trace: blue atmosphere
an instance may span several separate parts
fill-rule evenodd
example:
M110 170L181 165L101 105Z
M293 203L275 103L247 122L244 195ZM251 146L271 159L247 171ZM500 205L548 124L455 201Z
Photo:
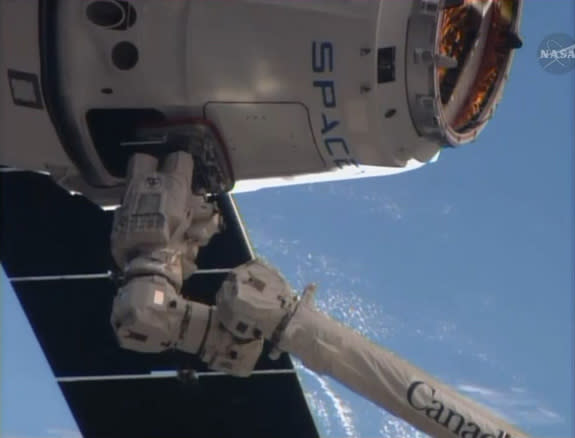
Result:
M309 282L319 283L317 299L320 308L508 419L533 437L575 437L574 420L574 235L573 170L575 73L554 74L544 70L537 59L539 45L548 34L565 33L575 37L575 2L564 0L526 0L521 33L525 45L516 53L510 79L494 118L475 143L443 151L438 161L415 171L388 177L288 187L236 195L251 241L259 254L279 267L294 287L301 289ZM2 272L1 287L0 437L8 438L77 438L81 436L11 287ZM417 437L424 436L328 378L316 374L298 365L299 374L322 437Z

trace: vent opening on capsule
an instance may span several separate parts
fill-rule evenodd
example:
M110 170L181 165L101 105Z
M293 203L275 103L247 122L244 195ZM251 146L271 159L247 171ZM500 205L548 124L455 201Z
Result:
M395 66L396 50L395 46L391 46L378 49L377 58L377 76L379 84L395 81Z

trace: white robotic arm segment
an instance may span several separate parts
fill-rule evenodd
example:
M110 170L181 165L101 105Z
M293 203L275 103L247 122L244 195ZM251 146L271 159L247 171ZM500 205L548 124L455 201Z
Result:
M175 291L172 284L163 277L157 276L139 276L133 278L126 287L121 288L114 301L111 321L121 347L138 352L155 353L170 349L176 349L198 355L210 368L238 376L248 376L253 370L262 350L264 340L262 336L238 337L231 333L222 323L220 317L221 313L217 308L185 299Z
M129 182L122 205L115 213L112 234L112 253L117 263L122 269L127 280L136 276L157 274L166 278L179 290L182 282L182 255L186 249L183 237L192 220L191 199L191 188L193 169L193 161L190 154L183 152L176 152L168 155L162 164L152 156L144 154L134 154L130 160L128 172ZM160 163L162 168L157 169Z
M204 246L209 242L211 238L221 230L223 225L221 217L214 204L205 202L202 197L191 195L191 203L192 219L190 224L186 230L184 236L185 251L183 253L182 265L183 273L183 278L187 278L196 271L195 261L199 251L200 247Z
M131 157L128 170L128 184L122 205L115 213L111 242L113 256L121 269L124 282L113 303L112 324L121 345L126 348L144 352L157 352L172 348L180 348L193 353L198 352L209 325L210 310L208 306L186 300L179 294L183 280L196 269L194 262L199 247L206 243L221 225L219 215L214 206L192 193L193 159L189 152L179 151L166 155L162 161L148 154L136 154Z
M190 303L177 294L172 284L163 277L159 276L138 276L131 279L127 285L121 288L114 300L111 321L116 333L120 345L124 348L141 352L159 352L181 345L189 352L196 353L208 326L208 306L198 303ZM187 329L182 332L182 327Z
M238 376L248 376L254 368L263 347L264 338L273 339L278 327L293 311L297 297L289 292L289 286L277 271L267 266L260 261L254 260L234 269L224 282L216 297L216 307L213 313L206 341L199 356L212 368Z
M270 340L276 338L278 327L282 326L292 314L296 307L299 298L294 294L286 281L277 270L267 265L260 260L253 260L234 269L217 294L216 303L221 315L222 322L230 332L240 338L255 336L262 336Z
M240 377L246 377L251 374L262 351L264 339L260 336L245 337L239 338L232 333L225 327L220 318L221 314L219 309L215 309L212 315L205 343L200 352L200 358L212 369L226 372L226 373Z
M323 314L304 305L299 306L283 333L279 345L282 350L289 352L300 358L307 367L317 372L329 375L391 413L403 419L422 431L434 437L447 437L472 436L488 438L510 438L527 437L523 433L485 409L389 351L373 343L358 333Z

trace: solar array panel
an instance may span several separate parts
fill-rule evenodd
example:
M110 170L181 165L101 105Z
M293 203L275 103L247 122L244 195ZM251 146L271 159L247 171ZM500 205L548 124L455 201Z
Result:
M174 351L157 354L143 354L120 349L116 343L109 319L116 286L110 273L114 267L109 248L109 237L113 213L104 211L81 196L72 196L52 182L47 176L25 172L1 173L0 259L84 437L174 437L317 437L317 431L291 360L286 353L273 362L264 353L257 364L255 374L248 378L237 378L210 371L195 356ZM215 294L226 275L225 271L251 259L253 255L233 199L228 195L221 195L217 201L226 222L226 229L201 250L197 260L200 271L185 282L183 292L186 296L207 303L213 303Z

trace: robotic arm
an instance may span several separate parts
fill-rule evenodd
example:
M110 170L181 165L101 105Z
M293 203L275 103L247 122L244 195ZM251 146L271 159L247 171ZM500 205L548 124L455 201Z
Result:
M356 332L315 309L313 303L314 286L308 286L300 299L278 271L256 259L233 269L216 295L216 307L186 300L179 292L184 278L195 271L194 261L200 246L205 245L220 226L219 214L210 202L191 193L193 159L187 152L174 152L162 161L137 153L130 162L129 184L122 207L116 213L112 238L113 254L124 275L124 282L114 302L111 320L120 344L124 348L144 352L157 352L174 348L196 354L212 368L238 376L249 376L261 352L264 338L273 343L272 357L284 351L298 356L309 369L331 376L363 396L426 433L435 437L514 438L527 436L491 413L385 349L374 344Z
M114 300L111 321L121 347L140 352L159 352L169 349L177 349L198 355L213 368L224 370L239 376L247 376L253 369L263 347L263 337L236 338L219 323L221 309L185 299L180 293L182 282L196 270L194 262L200 247L206 244L221 227L220 216L214 204L192 193L193 160L191 154L184 151L170 153L162 160L147 154L132 155L128 170L129 184L121 207L116 211L112 233L112 255L122 271L123 283Z
M224 314L230 318L221 322L236 335L239 327L249 326L248 332L262 333L278 350L288 352L301 359L307 367L321 374L329 375L359 394L422 431L434 437L516 438L526 435L485 409L389 351L373 343L358 333L315 309L312 300L316 288L308 286L300 300L276 270L257 260L237 268L224 284L217 297L218 308L226 309Z

